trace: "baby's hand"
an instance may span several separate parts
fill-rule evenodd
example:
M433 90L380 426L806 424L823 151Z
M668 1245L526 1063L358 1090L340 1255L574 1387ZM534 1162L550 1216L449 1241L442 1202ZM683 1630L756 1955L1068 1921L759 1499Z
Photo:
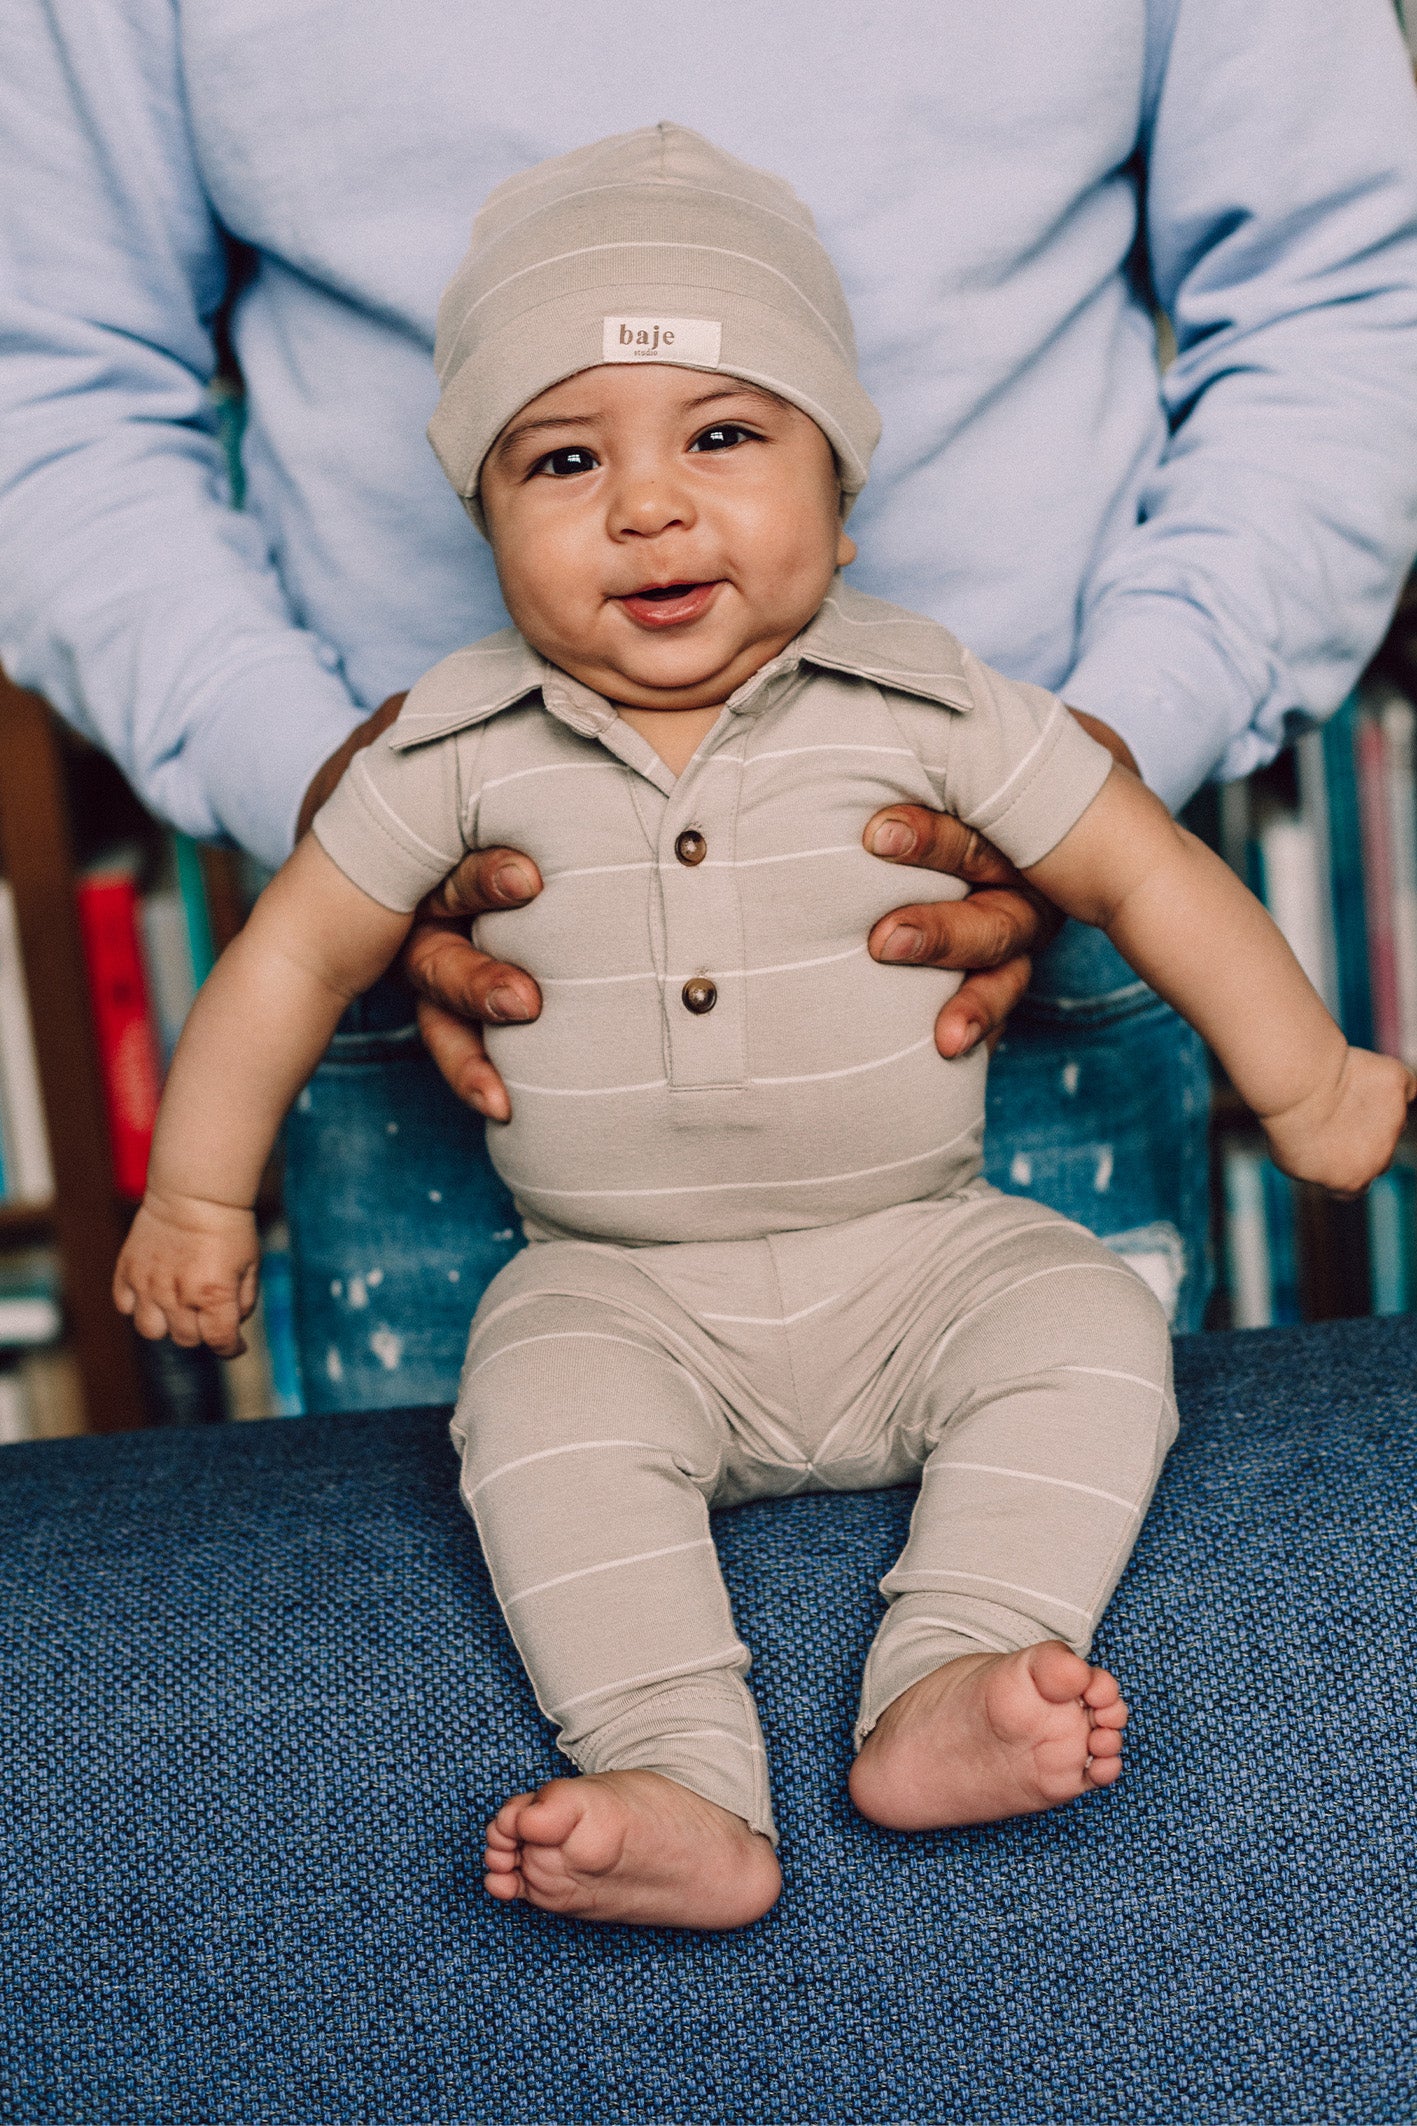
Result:
M1318 1183L1338 1196L1357 1196L1389 1165L1417 1087L1413 1072L1395 1058L1349 1047L1338 1080L1279 1114L1261 1119L1275 1163L1296 1179Z
M253 1212L189 1197L162 1195L150 1190L132 1226L114 1273L114 1302L145 1338L159 1339L166 1335L185 1348L205 1343L220 1357L234 1358L247 1348L238 1326L254 1309L258 1285L259 1247Z

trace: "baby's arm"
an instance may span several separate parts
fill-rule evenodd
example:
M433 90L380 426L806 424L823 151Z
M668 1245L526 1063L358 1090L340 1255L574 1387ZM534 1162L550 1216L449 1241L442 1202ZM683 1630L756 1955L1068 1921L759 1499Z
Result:
M1026 875L1066 912L1100 927L1146 981L1192 1023L1217 1053L1242 1097L1261 1119L1275 1162L1296 1178L1318 1182L1340 1194L1358 1193L1389 1164L1417 1082L1398 1060L1349 1047L1270 917L1221 860L1177 823L1136 777L1115 766L1096 799L1061 843Z
M204 1342L225 1357L243 1349L238 1326L255 1304L258 1258L253 1205L264 1166L285 1113L324 1052L345 1007L388 968L404 941L413 918L386 909L349 881L315 840L308 835L262 894L245 927L224 953L197 997L174 1055L154 1134L146 1194L115 1271L114 1299L145 1337L170 1336L184 1346Z

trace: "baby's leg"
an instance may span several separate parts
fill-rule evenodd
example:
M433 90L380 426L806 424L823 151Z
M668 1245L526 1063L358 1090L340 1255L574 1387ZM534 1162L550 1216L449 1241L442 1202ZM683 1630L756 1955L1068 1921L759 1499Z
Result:
M640 1279L645 1303L627 1311L618 1271L607 1265L613 1301L574 1292L515 1292L514 1264L478 1315L453 1428L463 1452L463 1497L474 1517L502 1607L544 1712L559 1725L558 1745L587 1776L511 1798L488 1829L487 1888L585 1918L710 1927L737 1926L761 1915L779 1890L761 1732L743 1677L750 1657L736 1634L709 1530L708 1507L726 1435L720 1412L654 1314L657 1294Z
M1092 1634L1126 1562L1175 1429L1167 1327L1161 1310L1142 1280L1087 1235L1034 1205L998 1198L993 1238L983 1229L953 1320L925 1360L903 1418L919 1427L928 1451L908 1544L881 1589L891 1604L867 1663L851 1791L859 1809L874 1820L900 1830L980 1822L1050 1807L1118 1777L1126 1709L1114 1678L1087 1663Z

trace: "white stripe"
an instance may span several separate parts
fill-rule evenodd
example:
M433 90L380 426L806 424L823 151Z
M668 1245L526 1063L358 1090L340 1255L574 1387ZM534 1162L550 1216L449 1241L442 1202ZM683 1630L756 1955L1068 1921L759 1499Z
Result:
M623 1678L552 1707L545 1708L549 1717L555 1718L579 1705L646 1682L673 1682L701 1671L707 1661L721 1665L740 1659L744 1650L740 1642L669 1672L659 1668Z
M1134 1384L1159 1394L1164 1394L1164 1383L1152 1381L1118 1370L1099 1367L1075 1365L1064 1365L1056 1369L1091 1376L1110 1378Z
M400 833L451 869L456 865L467 852L465 848L451 855L423 839L389 803L370 774L366 748L358 757L362 788L372 796Z
M630 772L623 764L611 759L589 759L548 763L513 772L481 782L478 787L479 795L519 780L555 772L580 771L578 772L612 770L622 779Z
M752 1317L699 1311L699 1320L744 1325L783 1327L799 1321L838 1302L845 1295L838 1293L784 1317Z
M933 1033L897 1052L856 1065L829 1071L786 1076L752 1077L745 1081L747 1085L765 1087L806 1084L838 1079L887 1067L910 1055L935 1047ZM620 1095L667 1088L670 1082L667 1078L608 1086L586 1087L552 1087L503 1078L509 1091L565 1097L596 1097Z
M750 1742L722 1728L711 1727L694 1730L673 1729L660 1738L664 1743L686 1739L696 1739L715 1736L728 1740L751 1754L764 1755L764 1745L760 1742Z
M632 863L600 865L562 870L543 875L544 885L554 880L653 870L660 868L650 861Z
M879 746L848 742L825 742L815 745L759 751L747 756L718 752L700 765L707 767L724 762L752 767L762 761L800 757L810 754L844 752L916 760L917 756L911 749Z
M593 1441L575 1442L526 1455L503 1464L480 1480L478 1484L463 1495L469 1503L484 1487L500 1477L522 1467L566 1454L626 1447L658 1451L651 1442L627 1439L607 1439Z
M844 951L791 962L748 968L714 970L715 982L777 975L842 962L849 959L867 956L867 946L860 944ZM660 975L648 970L598 977L536 977L542 988L558 986L609 986L641 981L657 982L669 986L679 986L690 975L682 973Z
M981 817L985 816L989 811L1028 768L1058 721L1059 716L1068 713L1055 705L1032 745L1012 771L989 797L971 807L972 812Z
M1135 1279L1137 1273L1116 1264L1069 1263L1038 1271L991 1295L958 1319L944 1335L925 1377L929 1377L951 1338L970 1320L986 1308L1030 1283L1048 1275L1059 1274L1113 1274Z
M708 1536L688 1542L668 1546L609 1561L560 1575L503 1598L502 1605L505 1609L550 1589L588 1577L666 1556L678 1554L699 1548L713 1547L713 1537Z
M815 858L842 854L863 855L868 854L862 844L830 845L782 854L737 860L706 858L701 869L730 869L757 868L771 864L789 863Z
M583 1087L551 1087L503 1078L503 1082L507 1089L523 1093L565 1097L593 1097L612 1096L666 1088L670 1081L666 1078L611 1086Z
M689 1380L707 1410L701 1389L688 1369L664 1353L630 1339L588 1330L541 1333L503 1345L463 1375L463 1386L481 1370L512 1351L545 1341L564 1340L589 1340L610 1342L623 1345L671 1367Z
M931 1578L963 1579L1003 1588L1023 1594L1033 1599L1065 1609L1072 1613L1085 1618L1091 1618L1091 1611L1066 1602L1054 1594L1000 1579L993 1576L961 1571L955 1568L943 1567L928 1573ZM910 1591L905 1584L909 1579L922 1576L917 1573L895 1573L890 1576L899 1582L904 1592ZM933 1588L925 1591L938 1592L942 1590Z
M910 1615L902 1620L901 1629L913 1629L917 1626L934 1625L981 1644L994 1651L1009 1652L1016 1649L998 1646L995 1638L964 1626L950 1619Z
M941 1145L903 1159L865 1168L816 1177L789 1177L773 1180L728 1182L715 1184L674 1186L648 1189L594 1190L572 1190L539 1188L530 1182L503 1174L509 1187L536 1197L618 1199L677 1196L738 1190L789 1189L832 1185L894 1171L940 1156L978 1128L977 1119ZM1119 1269L1116 1274L1132 1276L1136 1273Z
M834 1070L788 1076L754 1077L748 1080L749 1085L769 1086L803 1084L838 1079L886 1067L922 1050L935 1048L933 1030L930 1035L897 1052L856 1065Z
M839 335L828 320L807 298L797 282L759 257L722 246L648 239L641 241L624 241L578 247L570 252L543 257L496 283L473 303L463 317L439 374L440 383L446 378L457 357L463 335L479 308L506 288L523 278L560 263L621 250L664 249L674 251L690 250L746 262L782 282L790 291L793 297L813 314L841 352L846 353Z
M1009 1476L1022 1481L1038 1483L1075 1490L1119 1505L1132 1515L1142 1509L1133 1501L1099 1488L1078 1482L1002 1466L960 1461L953 1461L937 1464L932 1461L924 1473L931 1476L939 1470L965 1470Z

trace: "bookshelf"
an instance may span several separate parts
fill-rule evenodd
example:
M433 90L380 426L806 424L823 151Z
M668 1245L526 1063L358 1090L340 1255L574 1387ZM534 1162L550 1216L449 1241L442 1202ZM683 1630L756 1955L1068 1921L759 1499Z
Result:
M150 859L166 839L108 758L67 730L39 697L15 687L0 673L0 873L11 893L54 1182L49 1201L0 1201L0 1267L20 1249L46 1248L57 1258L66 1334L86 1430L103 1432L136 1429L155 1421L184 1385L153 1347L143 1347L111 1302L111 1272L135 1206L119 1191L80 923L79 886L86 859L116 839ZM244 920L247 897L234 853L190 846L211 949L219 951ZM267 1216L278 1209L278 1188L272 1176L262 1194ZM252 1403L250 1381L226 1403Z
M123 1431L147 1422L132 1331L113 1306L109 1290L112 1270L128 1218L116 1192L76 914L74 856L60 744L48 706L0 676L0 866L12 886L55 1182L54 1198L46 1206L0 1205L0 1241L51 1239L59 1255L66 1315L90 1431Z

